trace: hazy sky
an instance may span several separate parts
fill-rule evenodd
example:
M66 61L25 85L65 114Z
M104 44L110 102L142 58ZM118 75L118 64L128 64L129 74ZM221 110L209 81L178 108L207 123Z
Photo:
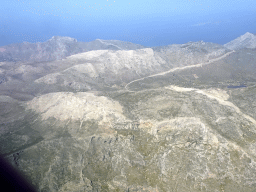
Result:
M12 43L21 42L43 42L54 36L68 36L76 38L79 41L91 41L97 39L111 39L127 41L140 44L147 46L154 46L171 44L176 43L185 43L189 41L198 41L213 42L223 44L247 32L256 33L256 0L250 0L190 0L87 0L1 0L0 13L0 46Z

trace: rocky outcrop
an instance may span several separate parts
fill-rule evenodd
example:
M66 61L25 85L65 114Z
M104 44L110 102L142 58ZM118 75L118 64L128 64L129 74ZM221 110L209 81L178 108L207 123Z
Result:
M96 120L100 122L108 122L113 120L117 121L124 121L125 117L122 114L122 108L118 102L112 101L107 98L102 96L100 97L96 96L92 93L86 93L80 92L75 94L73 93L57 92L59 93L51 93L35 98L27 103L28 107L27 108L35 111L42 114L43 121L53 117L58 120L64 121L67 120L78 120L82 122L89 120Z

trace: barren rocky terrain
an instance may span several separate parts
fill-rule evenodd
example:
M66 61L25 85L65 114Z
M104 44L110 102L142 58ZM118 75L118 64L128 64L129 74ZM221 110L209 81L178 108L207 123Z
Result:
M43 60L33 53L28 61L5 60L0 63L0 152L5 159L24 174L25 178L35 186L38 191L86 191L90 192L103 191L185 192L190 191L228 192L255 191L256 187L256 67L256 49L252 46L256 35L247 33L225 46L206 42L189 42L185 44L148 48L126 42L97 40L88 44L93 50L68 52L61 58L50 56ZM68 38L59 37L57 46L64 45ZM72 39L75 51L79 43Z

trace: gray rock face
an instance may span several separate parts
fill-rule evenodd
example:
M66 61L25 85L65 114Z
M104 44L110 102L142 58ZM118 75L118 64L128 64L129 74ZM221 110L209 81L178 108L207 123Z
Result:
M224 45L227 48L233 50L237 50L245 48L249 48L252 49L256 48L256 36L253 34L248 32L243 35L239 37Z
M256 188L256 105L255 101L256 89L256 52L253 48L232 51L220 45L202 42L191 42L181 45L171 45L166 47L148 48L124 50L125 44L113 41L96 40L96 44L110 46L111 50L94 50L72 55L60 60L48 62L0 62L0 75L4 80L0 85L1 94L0 99L0 153L34 185L38 191L85 191L89 192L104 191L131 191L158 192L173 191L177 192L218 191L249 191L254 192ZM51 39L60 48L63 44L57 39ZM65 45L75 40L67 37Z

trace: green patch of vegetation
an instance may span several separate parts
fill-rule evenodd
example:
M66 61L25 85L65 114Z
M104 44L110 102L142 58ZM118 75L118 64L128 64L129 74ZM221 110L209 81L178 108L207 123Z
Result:
M42 141L43 137L39 134L39 132L31 128L31 124L29 122L25 121L20 121L20 120L13 124L14 128L11 129L16 131L9 132L5 134L0 137L0 153L5 156L16 152L26 148L34 145Z

